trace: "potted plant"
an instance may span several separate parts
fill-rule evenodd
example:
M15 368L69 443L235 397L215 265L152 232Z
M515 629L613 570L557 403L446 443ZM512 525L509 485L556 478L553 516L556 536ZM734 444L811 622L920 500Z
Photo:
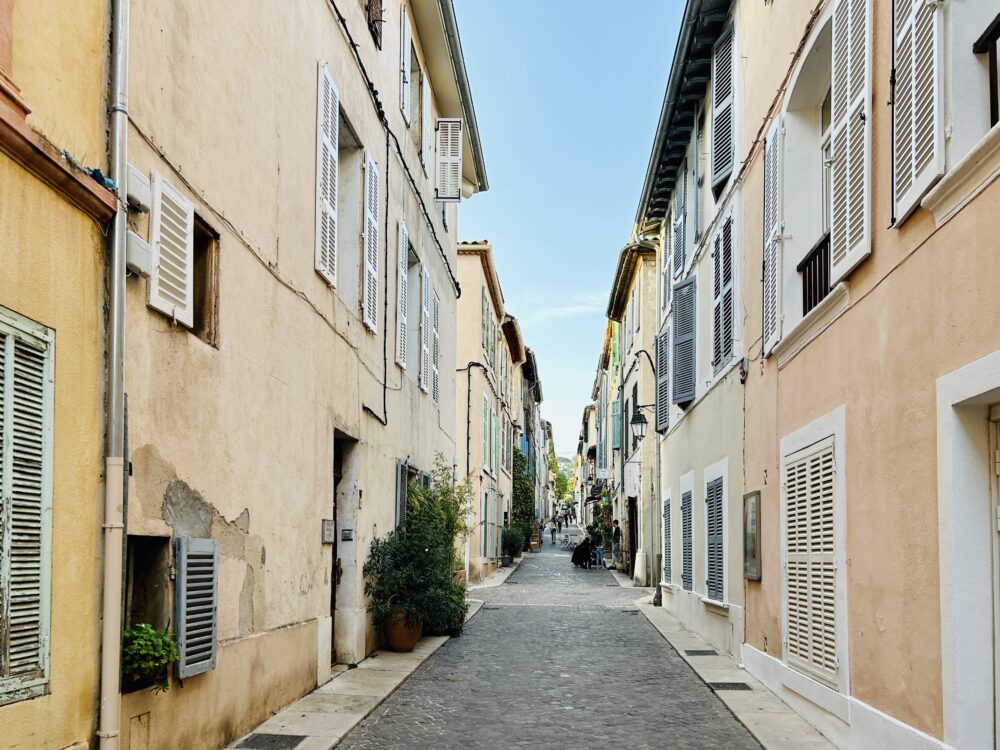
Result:
M519 555L523 549L524 543L524 536L521 527L510 527L503 530L501 540L502 553L501 562L501 567L508 567L512 562L513 558Z
M178 661L179 657L175 644L168 632L155 630L150 624L139 624L123 633L121 663L123 692L131 692L151 686L154 693L169 690L168 674L170 665Z
M382 622L387 644L392 651L412 651L422 634L422 604L420 600L423 592L420 550L412 539L407 539L405 535L394 532L381 539L375 539L363 568L366 580L365 593L369 596L368 610L376 620Z

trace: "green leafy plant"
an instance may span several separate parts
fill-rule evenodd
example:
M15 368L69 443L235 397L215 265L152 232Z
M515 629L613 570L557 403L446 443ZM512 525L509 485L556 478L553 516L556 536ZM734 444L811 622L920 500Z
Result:
M125 676L134 681L152 680L153 692L161 692L169 689L168 674L168 667L180 659L174 642L169 633L157 630L148 624L139 624L122 634L122 671Z
M525 536L524 529L520 526L513 526L504 529L501 538L501 545L503 554L512 558L516 557L523 551L525 544Z

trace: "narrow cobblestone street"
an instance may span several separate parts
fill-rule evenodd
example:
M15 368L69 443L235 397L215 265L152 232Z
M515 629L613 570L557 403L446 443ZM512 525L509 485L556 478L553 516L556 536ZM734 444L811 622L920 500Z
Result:
M569 555L547 541L541 554L529 555L502 586L475 590L470 595L486 602L480 612L468 623L461 638L451 639L339 746L346 748L489 748L545 745L554 748L627 747L633 748L726 749L759 748L752 737L639 612L633 602L649 590L621 588L609 572L578 569L570 564Z

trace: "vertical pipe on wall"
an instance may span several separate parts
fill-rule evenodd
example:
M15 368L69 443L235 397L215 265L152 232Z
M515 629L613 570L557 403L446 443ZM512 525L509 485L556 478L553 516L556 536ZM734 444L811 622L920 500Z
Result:
M99 736L101 750L117 750L119 743L120 719L120 670L124 512L124 355L125 333L125 263L127 228L127 201L128 59L129 0L112 0L111 81L111 175L117 185L118 201L110 235L110 260L108 272L108 332L105 470L105 502L103 532L103 585Z

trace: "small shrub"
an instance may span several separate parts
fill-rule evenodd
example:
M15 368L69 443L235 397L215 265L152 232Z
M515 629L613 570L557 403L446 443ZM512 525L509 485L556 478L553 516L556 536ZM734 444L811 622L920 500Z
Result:
M512 558L519 556L524 549L525 537L523 528L519 526L512 526L503 530L501 538L501 545L503 554Z
M179 660L179 656L176 647L168 632L155 630L150 624L140 624L124 632L122 638L122 671L125 676L135 681L151 679L154 693L169 690L168 675L168 667Z

